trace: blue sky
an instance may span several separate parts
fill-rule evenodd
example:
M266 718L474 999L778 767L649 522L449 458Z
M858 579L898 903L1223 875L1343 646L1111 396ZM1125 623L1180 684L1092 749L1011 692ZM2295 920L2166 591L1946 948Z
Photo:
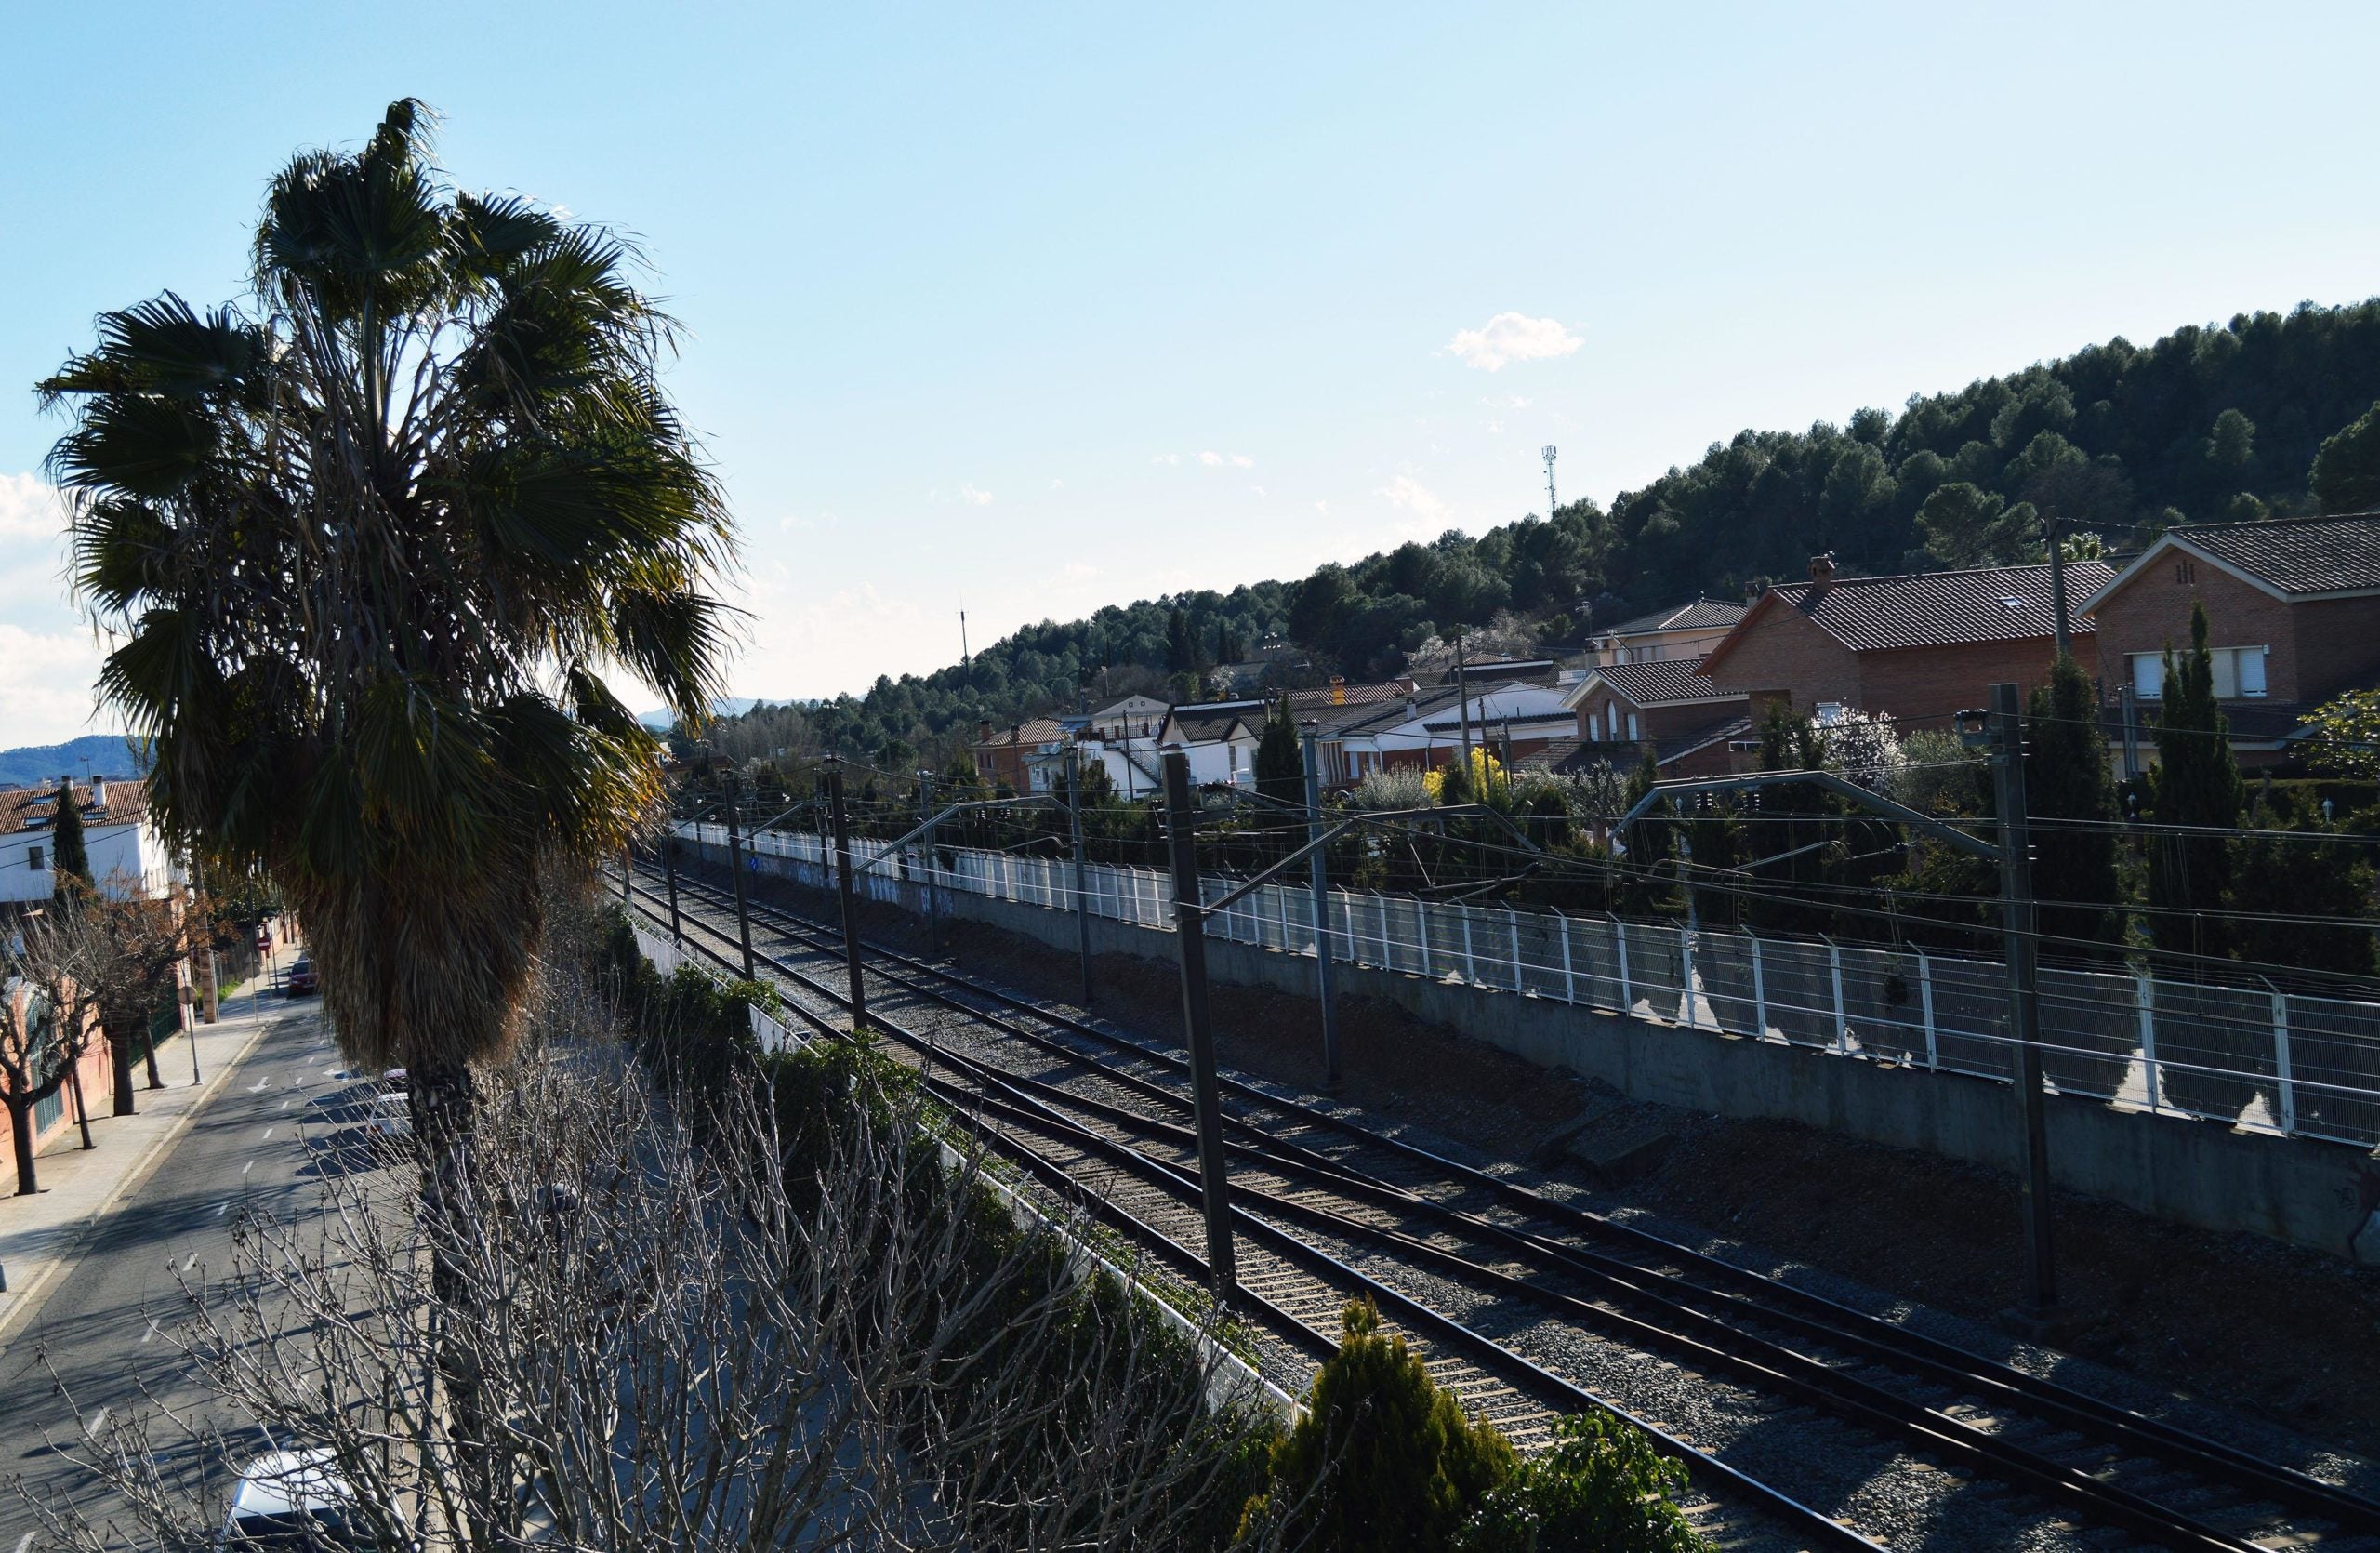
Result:
M60 425L36 412L29 384L88 338L92 314L168 287L208 302L239 295L245 238L266 178L298 147L360 140L393 96L419 95L444 114L441 160L465 187L510 187L638 234L688 335L669 381L717 463L746 531L750 638L733 679L746 696L823 695L954 660L960 606L979 644L1021 623L1174 590L1287 575L1455 525L1476 530L1544 507L1540 445L1559 445L1562 493L1607 498L1746 426L1800 426L2011 368L2109 336L2380 292L2368 70L2380 31L2372 7L659 7L654 6L54 6L19 9L0 67L0 747L86 732L97 645L65 600L40 463Z

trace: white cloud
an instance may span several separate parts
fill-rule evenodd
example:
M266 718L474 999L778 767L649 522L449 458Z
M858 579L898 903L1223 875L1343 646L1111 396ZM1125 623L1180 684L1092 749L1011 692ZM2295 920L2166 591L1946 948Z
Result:
M1065 486L1063 478L1051 477L1050 484L1051 489L1062 489Z
M1471 366L1492 372L1510 363L1564 356L1576 352L1584 342L1556 320L1507 312L1493 316L1483 328L1458 331L1447 348Z
M1213 467L1222 465L1224 461L1223 455L1211 450L1202 451L1197 455L1198 460L1202 465Z
M970 505L979 506L991 504L995 498L992 494L970 483L961 484L959 496L962 501Z
M1180 464L1182 457L1178 454L1169 453L1152 456L1151 463L1155 465L1174 466Z
M60 534L65 526L65 506L59 491L33 473L0 474L0 541L49 539Z
M1435 522L1448 512L1448 506L1443 500L1408 475L1400 474L1375 493L1387 498L1391 504L1409 511L1421 519Z
M1329 512L1329 502L1326 500L1316 500L1313 505L1318 515L1328 516Z
M0 729L7 729L10 744L60 743L92 731L95 684L103 654L87 630L71 630L51 633L31 631L14 624L0 623Z
M1233 466L1245 469L1253 467L1254 461L1251 456L1241 454L1235 454L1230 457L1230 461Z
M1268 494L1265 487L1262 485L1257 485L1252 487L1254 494L1261 498L1264 497Z

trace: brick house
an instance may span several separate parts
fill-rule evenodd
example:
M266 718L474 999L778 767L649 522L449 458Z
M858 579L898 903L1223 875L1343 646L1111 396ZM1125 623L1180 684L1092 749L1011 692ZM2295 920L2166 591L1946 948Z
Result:
M1713 775L1729 770L1729 742L1746 736L1752 727L1752 704L1745 695L1719 690L1701 670L1704 659L1697 657L1612 663L1591 669L1568 692L1564 704L1575 713L1575 751L1566 751L1559 769L1575 770L1591 762L1633 767L1648 747L1663 777Z
M2345 691L2380 684L2380 513L2174 528L2080 602L2096 626L2109 701L2125 684L2132 687L2146 726L2162 696L2164 650L2189 644L2192 604L2202 605L2208 617L2214 687L2231 724L2233 747L2245 765L2269 765L2286 758L2303 713Z
M2050 566L2046 564L1879 577L1838 577L1830 555L1813 558L1809 581L1770 587L1702 662L1700 671L1719 693L1747 697L1755 721L1776 701L1802 712L1834 705L1889 716L1911 727L1947 727L1955 712L1986 705L1990 684L2011 681L2029 687L2045 679L2055 655ZM2116 567L2096 560L2065 565L2069 635L2074 655L2086 672L2096 674L2099 660L2095 626L2081 604L2116 576Z
M1052 718L1038 717L997 732L988 721L979 723L978 739L970 747L977 771L986 782L998 786L1004 783L1018 793L1047 791L1051 782L1050 759L1061 753L1066 731Z
M1701 658L1745 616L1750 606L1740 602L1698 598L1686 604L1644 615L1590 633L1586 640L1588 661L1595 666Z

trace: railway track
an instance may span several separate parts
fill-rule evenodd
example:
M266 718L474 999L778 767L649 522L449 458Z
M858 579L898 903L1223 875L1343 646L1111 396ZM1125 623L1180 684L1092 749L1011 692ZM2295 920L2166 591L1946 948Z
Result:
M1561 1412L1603 1405L1646 1427L1723 1498L1702 1510L1723 1522L1726 1503L1746 1504L1811 1545L1876 1546L1812 1504L1839 1504L1896 1545L2380 1548L2380 1505L2347 1489L1927 1337L1537 1193L1327 1111L1225 1076L1226 1133L1250 1314L1280 1347L1267 1361L1305 1365L1324 1350L1348 1295L1369 1291L1460 1398L1529 1446ZM931 1070L936 1092L1006 1151L1032 1154L1045 1184L1086 1190L1192 1265L1201 1232L1186 1074L1180 1055L913 957L866 943L872 1023ZM1686 1382L1732 1398L1750 1419L1722 1454L1592 1386L1622 1355L1636 1373L1653 1354ZM840 935L780 906L752 904L756 945L819 1028L833 1029L841 1001ZM1861 1513L1862 1501L1911 1496L1843 1490L1845 1467L1854 1478L1923 1480L1958 1512ZM680 878L690 926L725 961L734 939L726 893ZM2015 1491L1978 1515L1972 1484ZM1817 1455L1837 1469L1794 1472L1791 1459ZM831 961L830 982L802 964Z

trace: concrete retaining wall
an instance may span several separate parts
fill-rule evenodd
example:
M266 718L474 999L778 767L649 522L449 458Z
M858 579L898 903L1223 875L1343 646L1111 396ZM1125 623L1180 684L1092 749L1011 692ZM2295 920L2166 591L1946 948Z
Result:
M2014 1173L2018 1163L2019 1124L2013 1089L2003 1082L1912 1068L1857 1053L1847 1055L1637 1017L1616 1016L1535 996L1343 964L1333 968L1342 992L1384 1000L1424 1020L1536 1063L1600 1080L1630 1097L1732 1117L1788 1120ZM2380 1266L2380 1162L2357 1147L2256 1132L2055 1094L2048 1100L2052 1171L2059 1187L2108 1199L2162 1218L2220 1232L2245 1231ZM1314 984L1312 957L1209 937L1209 972L1216 980L1309 996ZM947 890L940 897L944 914L1023 935L1070 954L1078 948L1074 914ZM1174 962L1171 934L1093 916L1090 935L1093 952ZM750 858L759 872L798 878L790 858ZM924 914L919 887L905 884L896 892L905 909Z

